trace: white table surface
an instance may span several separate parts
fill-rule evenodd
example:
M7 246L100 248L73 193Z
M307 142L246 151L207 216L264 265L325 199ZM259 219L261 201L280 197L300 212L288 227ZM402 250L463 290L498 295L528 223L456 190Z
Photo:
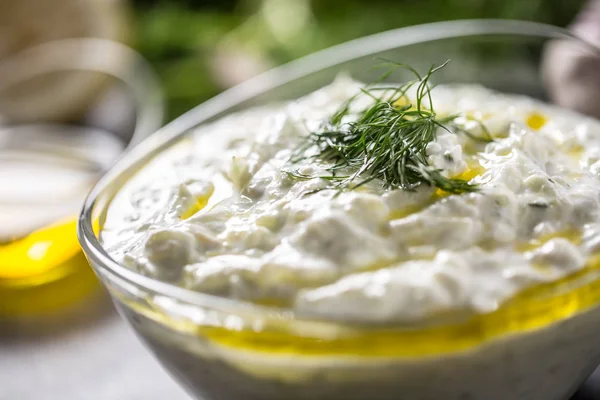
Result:
M186 400L190 399L166 373L135 336L133 332L118 315L105 295L101 294L88 301L85 307L61 316L39 320L0 325L0 400Z

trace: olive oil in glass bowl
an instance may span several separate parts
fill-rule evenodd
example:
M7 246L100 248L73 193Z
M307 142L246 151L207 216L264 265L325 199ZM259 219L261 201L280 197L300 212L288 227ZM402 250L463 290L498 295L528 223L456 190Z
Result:
M100 39L66 39L39 45L25 50L0 61L0 209L0 319L11 319L57 311L82 299L99 287L96 277L86 261L76 237L77 216L86 195L100 177L124 151L160 127L162 122L162 100L157 81L146 62L136 53L122 44ZM72 121L45 120L22 108L18 114L28 115L27 119L16 118L10 99L18 93L23 108L32 103L32 110L44 109L51 114L61 114L62 110L53 110L52 104L39 104L40 98L48 97L46 91L51 89L57 95L71 96L77 81L86 91L92 87L98 97L104 88L120 94L122 100L136 105L130 105L131 116L122 116L122 121L108 121L112 115L102 117L102 107L113 107L110 98L91 100L85 112ZM69 102L62 99L58 103L63 106ZM60 90L63 84L71 89Z

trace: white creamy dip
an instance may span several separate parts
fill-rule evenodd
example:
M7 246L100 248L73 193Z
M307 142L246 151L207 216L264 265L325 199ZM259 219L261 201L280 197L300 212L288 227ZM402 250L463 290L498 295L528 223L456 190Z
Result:
M525 288L559 279L582 269L588 257L600 249L600 124L595 120L524 97L501 94L479 86L440 86L431 91L436 112L442 115L461 114L464 127L477 135L481 121L496 139L484 145L461 133L438 130L436 140L428 145L429 162L449 177L463 177L480 186L476 192L451 196L425 184L413 191L384 189L379 181L340 193L326 179L299 180L283 172L292 152L309 132L318 128L345 100L359 92L360 83L340 78L330 86L287 104L248 110L199 128L156 158L123 187L112 202L101 235L104 246L117 261L142 274L196 291L253 302L282 305L300 312L336 320L373 322L418 320L447 311L489 312ZM302 174L320 176L327 166L309 162L299 166Z

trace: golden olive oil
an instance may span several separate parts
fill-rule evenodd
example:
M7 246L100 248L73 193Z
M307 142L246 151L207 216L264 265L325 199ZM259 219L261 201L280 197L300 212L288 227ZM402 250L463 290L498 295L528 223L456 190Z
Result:
M6 317L49 312L69 305L81 299L96 288L98 284L79 246L76 235L76 218L71 218L37 230L22 238L0 245L0 317Z

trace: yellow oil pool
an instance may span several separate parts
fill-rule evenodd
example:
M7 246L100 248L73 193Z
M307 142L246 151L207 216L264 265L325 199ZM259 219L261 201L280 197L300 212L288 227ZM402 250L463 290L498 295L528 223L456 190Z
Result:
M65 307L81 299L98 287L98 283L79 246L76 235L76 218L71 218L35 231L23 238L0 245L0 318L49 312Z

